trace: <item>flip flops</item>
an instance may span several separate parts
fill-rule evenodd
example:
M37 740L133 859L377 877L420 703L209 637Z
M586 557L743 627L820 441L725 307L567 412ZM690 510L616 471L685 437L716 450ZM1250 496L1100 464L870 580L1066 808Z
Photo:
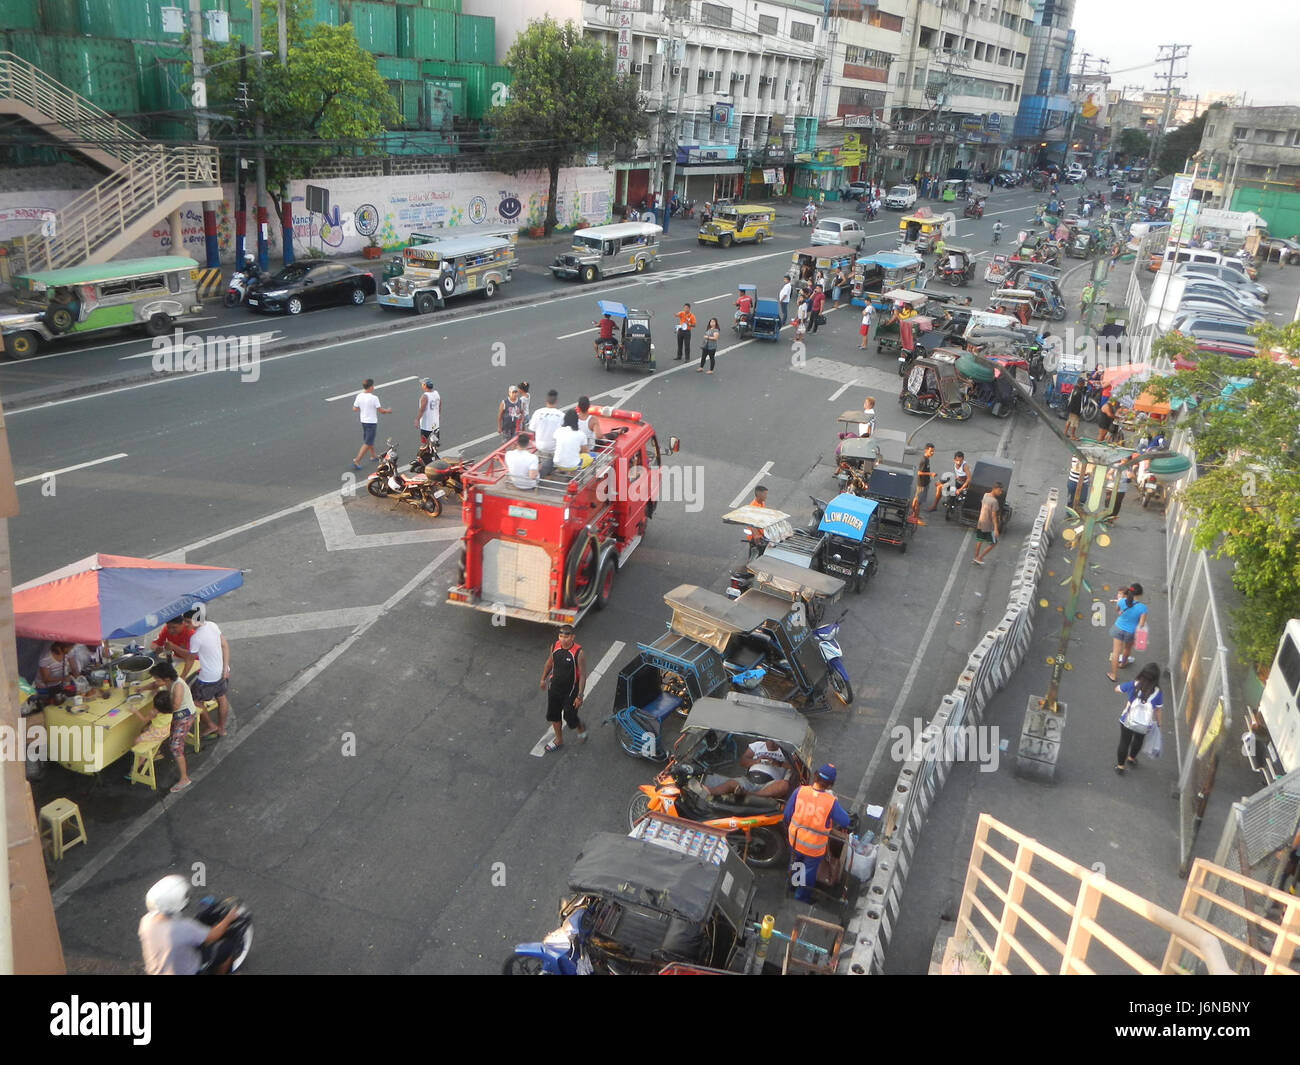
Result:
M545 745L544 750L547 753L553 753L561 748L562 744L552 740Z
M191 779L184 782L179 782L170 788L170 792L174 794L187 789L193 784L193 780Z

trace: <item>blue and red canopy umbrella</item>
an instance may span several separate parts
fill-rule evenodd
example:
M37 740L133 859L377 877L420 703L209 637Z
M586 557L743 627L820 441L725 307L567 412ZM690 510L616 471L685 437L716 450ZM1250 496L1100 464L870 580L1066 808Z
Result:
M95 645L102 640L142 636L181 613L241 586L243 577L239 570L103 554L94 555L16 587L13 592L16 634L21 637Z

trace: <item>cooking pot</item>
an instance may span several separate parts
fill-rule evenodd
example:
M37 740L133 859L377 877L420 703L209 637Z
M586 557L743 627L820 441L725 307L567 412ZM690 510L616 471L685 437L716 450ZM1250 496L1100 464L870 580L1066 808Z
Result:
M112 669L122 671L128 684L149 679L149 669L153 666L155 661L153 657L146 655L133 655L116 660L110 664Z

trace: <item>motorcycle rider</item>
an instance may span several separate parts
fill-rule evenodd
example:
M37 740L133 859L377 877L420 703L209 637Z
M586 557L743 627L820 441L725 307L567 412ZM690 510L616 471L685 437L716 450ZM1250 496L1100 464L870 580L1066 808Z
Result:
M210 927L198 921L181 915L189 899L189 884L183 876L173 874L165 877L152 886L146 896L147 914L141 918L138 931L146 972L150 975L195 975L205 971L217 974L228 974L236 945L223 937L241 912L235 906L216 924ZM202 947L215 947L205 963Z
M801 222L802 226L814 226L816 221L816 203L810 198L804 210Z
M738 331L742 324L750 319L753 309L753 301L748 292L741 291L735 301L735 309L734 322Z
M599 357L602 345L611 342L614 336L615 324L612 318L609 314L604 314L601 320L598 324L599 330L598 336L593 343L594 352Z
M1000 236L1004 228L1004 223L1000 220L996 220L993 225L992 230L992 243L996 245L1000 240Z

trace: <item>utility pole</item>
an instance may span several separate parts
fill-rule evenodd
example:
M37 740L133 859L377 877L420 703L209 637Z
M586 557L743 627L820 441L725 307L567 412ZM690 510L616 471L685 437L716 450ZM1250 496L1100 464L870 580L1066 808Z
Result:
M1175 63L1188 57L1190 46L1174 44L1159 47L1162 54L1157 57L1156 63L1168 63L1170 69L1164 74L1157 75L1157 79L1165 82L1165 101L1162 118L1156 132L1149 161L1150 166L1158 166L1159 145L1165 134L1172 102L1173 82L1187 77L1186 73L1174 74Z
M261 108L262 102L260 98L255 102L254 121L254 139L256 146L256 236L258 269L265 271L269 265L266 168L264 140L264 119ZM251 8L254 59L257 72L260 77L263 61L261 0L250 0Z
M236 171L237 197L235 231L235 270L243 270L246 251L247 206L246 198L245 161L242 155L242 139L247 130L247 113L249 105L248 84L247 46L240 43L240 78L237 100L239 111L236 139Z
M208 117L208 108L202 15L199 0L189 0L188 9L192 67L191 103L196 115L196 139L201 145L210 141L210 121ZM209 201L202 204L204 226L206 267L214 269L220 268L220 264L216 217L218 205ZM172 254L183 254L183 232L177 224L172 225Z
M666 186L662 189L656 205L661 214L663 230L667 233L669 225L670 205L675 179L678 152L679 148L681 115L684 101L685 77L685 68L682 64L679 69L677 98L670 125L672 154L670 159ZM676 51L677 39L670 36L670 58ZM680 43L684 61L685 42L683 37ZM662 153L658 168L662 174ZM673 25L670 20L670 33Z

